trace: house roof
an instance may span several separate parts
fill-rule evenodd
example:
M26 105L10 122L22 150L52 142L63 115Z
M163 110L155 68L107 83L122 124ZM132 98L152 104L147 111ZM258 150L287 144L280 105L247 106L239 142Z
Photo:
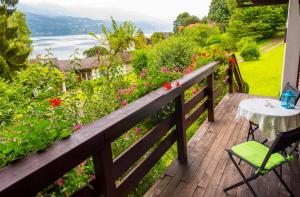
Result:
M241 7L253 6L262 5L271 5L280 4L284 4L288 3L288 0L237 0L237 4Z
M78 61L79 65L75 69L80 71L85 70L97 68L99 67L99 62L97 57L91 57L87 58L79 59ZM74 64L69 60L59 60L56 58L49 58L51 59L47 59L48 62L50 60L57 66L59 70L63 72L67 72L73 69L74 68ZM131 61L132 57L131 53L127 52L123 52L119 54L121 59L124 64L129 64ZM105 65L109 64L108 59L106 56L102 56L101 59L101 64ZM30 60L30 63L44 62L46 61L45 59L33 59L35 60Z

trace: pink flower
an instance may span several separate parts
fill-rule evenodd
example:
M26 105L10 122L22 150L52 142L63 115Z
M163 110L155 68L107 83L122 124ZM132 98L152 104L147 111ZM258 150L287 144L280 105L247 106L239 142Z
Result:
M77 168L77 172L79 175L83 173L83 170L81 166L78 166Z
M125 90L123 89L118 89L117 93L120 95L124 94Z
M56 182L59 188L61 187L63 183L63 179L61 178L59 178Z
M91 181L95 179L95 175L89 175L89 181Z
M135 130L135 131L137 135L141 134L141 130L138 126Z
M127 101L126 100L122 100L121 103L122 108L123 107L127 105Z
M180 70L180 68L178 66L174 68L175 73L176 72L179 72Z
M146 75L146 73L145 72L141 72L140 75L140 77L145 77Z
M75 131L80 129L84 126L80 124L76 124L78 125L73 126L73 130Z
M162 72L166 72L165 73L169 72L169 69L166 67L162 67L161 71L162 69Z
M171 83L167 82L166 81L163 85L163 87L167 90L173 89L172 88L172 87Z

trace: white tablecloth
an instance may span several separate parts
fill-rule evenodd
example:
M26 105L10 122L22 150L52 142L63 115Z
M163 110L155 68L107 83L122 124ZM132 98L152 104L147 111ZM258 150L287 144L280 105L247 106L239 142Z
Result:
M286 109L281 106L281 102L279 100L262 98L255 98L253 99L247 99L240 102L239 106L237 111L236 118L240 118L243 117L252 122L259 125L259 129L265 137L269 140L274 140L276 137L276 132L283 132L291 130L300 127L300 110L299 106L294 109Z

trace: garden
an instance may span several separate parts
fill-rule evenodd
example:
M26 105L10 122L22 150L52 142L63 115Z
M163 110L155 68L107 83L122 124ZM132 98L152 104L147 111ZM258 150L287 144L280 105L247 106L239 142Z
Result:
M48 54L48 59L32 64L28 63L28 56L31 50L28 29L23 15L19 12L8 14L6 4L2 8L3 35L0 39L0 43L6 43L7 51L0 51L0 142L0 169L22 158L31 153L45 151L49 145L58 140L64 140L75 132L110 113L135 101L153 90L163 87L167 90L174 88L170 83L212 61L218 60L224 63L228 62L228 54L238 50L243 60L256 60L260 58L257 42L261 39L269 37L280 31L285 21L285 7L272 7L266 10L255 8L230 10L227 6L228 16L222 21L214 13L226 8L215 7L214 0L211 6L210 17L218 23L211 24L186 14L179 15L174 23L174 32L167 38L160 33L154 34L151 40L153 44L147 45L145 37L141 30L130 22L123 22L119 25L113 18L111 28L102 25L103 36L99 36L93 33L89 35L99 42L99 46L86 51L87 56L98 56L100 61L99 66L100 78L88 81L79 82L77 75L80 64L76 51L70 58L73 68L69 73L61 73L51 59L51 50ZM67 196L84 186L95 177L92 160L87 160L38 194L38 196ZM174 102L170 104L146 119L127 132L112 144L114 159L145 134L155 125L174 110ZM176 156L176 147L172 147L152 169L129 196L142 196L170 164ZM258 16L272 17L276 16L277 26L267 26L261 21L247 26L246 21L252 11L256 11ZM120 53L130 48L136 49L131 51L133 72L123 74L123 65L120 58ZM187 136L189 140L206 118L204 113L187 131ZM205 82L194 86L184 93L187 99L198 93L205 86ZM187 26L199 22L197 26L178 30L178 26ZM101 64L101 59L104 55L109 61L108 65ZM217 82L225 66L214 76ZM257 31L251 30L251 25L262 27ZM248 27L249 31L241 32L241 26ZM61 91L64 83L67 91ZM178 81L175 86L181 86ZM250 82L251 78L245 77Z

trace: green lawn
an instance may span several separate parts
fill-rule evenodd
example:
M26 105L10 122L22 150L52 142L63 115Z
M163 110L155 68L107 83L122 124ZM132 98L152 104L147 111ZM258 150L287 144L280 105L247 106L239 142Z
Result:
M282 70L284 51L284 44L277 47L266 53L262 54L259 60L255 61L241 62L239 65L243 79L248 83L250 88L249 93L255 95L270 96L279 97L280 93L280 89Z

